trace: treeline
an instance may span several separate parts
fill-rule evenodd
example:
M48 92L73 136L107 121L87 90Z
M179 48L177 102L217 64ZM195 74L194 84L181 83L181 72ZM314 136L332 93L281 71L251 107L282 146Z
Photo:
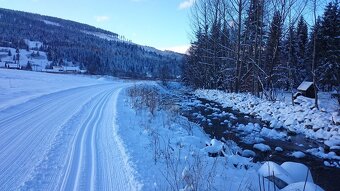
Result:
M57 65L69 62L78 63L85 68L91 74L103 74L121 77L152 78L175 78L180 75L184 57L180 54L160 51L151 51L147 48L130 42L121 40L117 34L87 25L71 21L40 15L9 10L0 8L0 46L24 49L29 49L24 40L39 41L44 44L39 50L47 52L48 58L52 65Z
M221 89L233 92L251 92L256 95L262 93L269 98L275 97L275 89L294 89L304 80L315 81L318 89L329 91L339 88L340 80L340 62L339 58L340 44L340 11L338 1L329 2L322 16L317 17L316 13L317 1L297 0L282 1L246 0L197 0L192 11L192 23L194 30L194 38L184 70L183 78L186 83L197 88L208 88ZM308 17L309 24L304 18Z

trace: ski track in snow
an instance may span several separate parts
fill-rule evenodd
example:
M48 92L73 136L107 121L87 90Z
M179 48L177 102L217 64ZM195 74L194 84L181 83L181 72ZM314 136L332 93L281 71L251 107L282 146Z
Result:
M117 134L117 127L115 123L117 98L121 89L125 88L132 84L107 84L76 88L46 95L23 104L9 108L0 112L0 190L138 190L142 187L134 177L135 172L130 166L120 138Z

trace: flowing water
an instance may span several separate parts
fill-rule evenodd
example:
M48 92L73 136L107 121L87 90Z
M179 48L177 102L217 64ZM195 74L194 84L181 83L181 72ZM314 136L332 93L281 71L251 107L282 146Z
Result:
M196 102L201 103L199 104L190 105L183 108L185 116L191 121L200 125L211 138L232 140L238 144L243 149L253 150L257 155L253 158L254 162L260 161L273 161L279 164L288 161L303 163L310 168L315 183L319 185L326 190L340 191L340 169L338 168L324 166L323 161L324 160L304 152L308 149L322 147L326 146L321 143L314 140L308 139L305 136L288 132L284 132L285 129L279 130L287 134L287 137L283 139L275 139L261 136L258 132L249 136L249 132L242 132L235 127L239 124L247 125L249 123L258 124L262 127L269 127L269 124L255 117L243 114L230 108L224 108L221 104L203 99L197 98L189 94L189 103ZM261 138L261 142L273 148L270 152L263 152L253 149L253 144L259 141L257 140ZM302 158L296 158L289 155L295 151L301 151L307 155ZM280 147L284 150L280 152L275 151L275 147ZM251 140L255 137L259 138L256 140Z

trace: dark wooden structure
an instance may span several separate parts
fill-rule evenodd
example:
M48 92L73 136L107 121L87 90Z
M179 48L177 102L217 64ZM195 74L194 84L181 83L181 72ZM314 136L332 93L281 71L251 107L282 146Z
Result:
M314 86L313 82L311 82L305 81L301 83L297 89L299 94L305 97L311 98L315 98L315 93Z

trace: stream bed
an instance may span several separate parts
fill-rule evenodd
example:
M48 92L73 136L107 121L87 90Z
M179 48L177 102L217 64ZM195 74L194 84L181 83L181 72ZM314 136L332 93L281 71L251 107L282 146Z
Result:
M314 148L324 147L324 144L314 140L308 139L303 135L291 133L284 129L279 129L276 134L283 137L279 138L261 134L264 127L270 132L269 124L255 117L243 114L230 108L224 108L221 104L211 101L195 97L192 95L187 97L189 99L188 103L196 103L194 104L189 104L182 108L183 112L183 115L193 122L199 124L210 137L220 140L233 140L240 148L254 151L256 154L252 161L256 162L269 161L269 160L280 164L287 161L299 162L304 164L310 168L315 183L319 185L327 191L336 191L340 190L340 168L324 166L324 159L319 158L308 153L306 150ZM253 148L255 143L262 143L271 147L271 151L263 152ZM241 127L247 127L249 124L258 128L256 130L250 132L241 128L238 128L242 123ZM292 156L293 153L298 151L303 152L305 154L302 158ZM340 161L326 161L331 163L334 162L339 163ZM282 151L278 151L276 148L282 148Z

